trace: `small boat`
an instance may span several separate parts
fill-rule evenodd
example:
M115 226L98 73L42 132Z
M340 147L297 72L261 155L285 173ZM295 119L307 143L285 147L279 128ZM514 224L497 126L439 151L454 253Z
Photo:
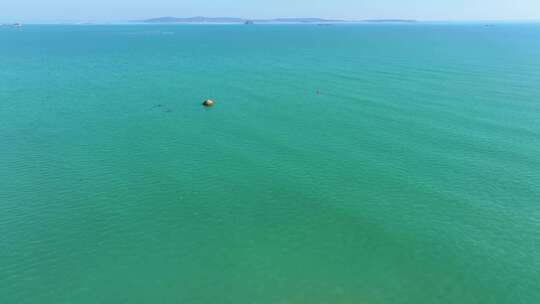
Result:
M203 106L208 108L214 106L214 101L210 99L205 100L202 104Z

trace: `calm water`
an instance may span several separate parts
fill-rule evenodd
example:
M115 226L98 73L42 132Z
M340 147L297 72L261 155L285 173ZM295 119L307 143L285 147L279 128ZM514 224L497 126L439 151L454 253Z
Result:
M8 304L111 303L361 304L394 303L540 303L540 25L423 24L419 25L275 26L36 26L0 28L0 302ZM216 99L217 105L208 111L199 104L206 98Z

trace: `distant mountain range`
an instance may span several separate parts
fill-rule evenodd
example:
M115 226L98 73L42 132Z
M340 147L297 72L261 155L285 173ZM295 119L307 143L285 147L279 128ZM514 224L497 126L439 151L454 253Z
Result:
M337 23L356 22L352 21L333 19L311 18L287 18L265 19L251 19L228 17L204 17L198 16L196 17L183 18L171 17L162 17L136 21L133 22L152 23L245 23L249 24L254 23ZM359 22L385 22L389 23L408 22L415 22L415 20L389 19L381 19L379 20L362 20Z

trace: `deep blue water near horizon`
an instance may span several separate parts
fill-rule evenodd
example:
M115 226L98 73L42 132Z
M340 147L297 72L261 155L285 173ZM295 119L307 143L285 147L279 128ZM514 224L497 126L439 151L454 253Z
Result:
M540 303L540 24L365 24L327 26L305 25L200 25L26 26L19 28L0 27L0 303L277 303ZM216 107L203 110L201 102L208 97L216 101Z

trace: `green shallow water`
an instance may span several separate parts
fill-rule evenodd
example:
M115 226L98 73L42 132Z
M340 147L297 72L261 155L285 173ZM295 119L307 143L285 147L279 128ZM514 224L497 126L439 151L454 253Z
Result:
M540 25L422 24L418 25L293 26L35 26L0 28L0 303L277 303L369 303L540 303ZM213 109L203 109L199 103L209 97L218 103Z

